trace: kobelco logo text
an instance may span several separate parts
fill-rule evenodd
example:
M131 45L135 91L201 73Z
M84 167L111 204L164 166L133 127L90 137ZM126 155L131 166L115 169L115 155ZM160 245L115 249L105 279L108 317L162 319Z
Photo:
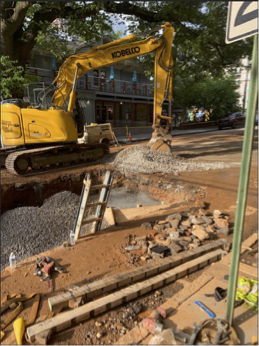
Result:
M127 55L131 55L137 53L141 52L140 51L140 49L137 45L136 47L134 47L123 50L117 51L112 53L111 52L113 60L115 58L117 58L122 57Z

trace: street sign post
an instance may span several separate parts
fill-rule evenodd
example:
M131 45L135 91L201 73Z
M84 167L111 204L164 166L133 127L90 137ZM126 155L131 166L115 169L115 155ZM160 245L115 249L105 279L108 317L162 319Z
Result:
M254 35L258 33L258 1L230 1L228 8L227 24L226 37L226 43L229 44L236 41L247 38L248 37Z
M247 198L249 180L249 176L251 164L253 137L254 137L255 117L256 108L258 97L258 27L257 23L258 17L258 3L253 1L245 2L229 2L226 38L226 43L231 43L245 38L254 35L253 51L252 56L251 79L250 77L248 104L245 126L242 154L241 167L239 181L236 212L233 236L230 268L229 275L229 282L227 295L226 314L226 319L229 324L232 325L234 310L234 306L239 269L240 253L241 248Z

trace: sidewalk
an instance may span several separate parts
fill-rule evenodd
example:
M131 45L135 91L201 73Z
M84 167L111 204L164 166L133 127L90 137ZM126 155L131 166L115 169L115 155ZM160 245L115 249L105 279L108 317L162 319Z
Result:
M218 129L218 127L216 126L214 127L200 128L188 129L182 130L174 129L171 131L171 135L174 137L176 136L192 134L206 132L217 131ZM142 134L138 134L132 135L132 141L130 142L146 141L150 140L150 139L152 135L151 133L146 133ZM121 136L117 137L118 142L123 143L128 143L129 141L125 137Z

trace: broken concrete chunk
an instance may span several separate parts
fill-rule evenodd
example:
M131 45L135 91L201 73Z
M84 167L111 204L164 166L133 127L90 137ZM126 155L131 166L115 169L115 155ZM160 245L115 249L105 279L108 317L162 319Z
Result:
M166 222L168 223L164 224L165 229L171 228L172 227L170 222Z
M162 258L165 257L166 257L167 254L170 254L171 251L170 250L167 246L159 245L154 246L151 250L151 252L152 256L156 255Z
M180 221L182 220L182 216L181 213L175 213L168 215L166 219L167 220L172 220L176 219Z
M205 216L207 213L204 209L200 208L198 211L198 215L201 216Z
M185 236L181 238L182 240L187 242L190 243L192 242L192 238L189 236Z
M214 210L213 213L214 218L215 217L220 217L218 216L222 215L222 212L218 210Z
M209 238L209 234L208 233L201 229L195 229L197 230L193 230L192 234L194 234L198 239L203 240L207 239Z
M183 231L188 230L188 226L182 225L183 224L179 225L179 229L181 229Z
M192 230L192 234L194 234L193 231L204 231L205 229L203 225L193 225Z
M180 245L185 249L187 249L187 247L189 244L189 242L182 240L182 239L181 237L178 241L178 245Z
M191 223L195 225L205 224L204 223L206 222L200 217L194 216L190 218Z
M224 227L220 228L218 231L217 229L217 233L222 234L226 235L225 236L229 235L230 229L229 231L229 227Z
M167 220L170 222L171 226L171 228L176 228L177 229L179 225L179 222L181 222L177 219L169 219L171 220Z
M226 219L216 218L214 220L217 226L217 227L221 228L225 227L229 227L229 224L227 220Z
M165 226L164 225L160 225L158 224L154 226L153 229L154 231L158 231L159 232L164 230L165 228Z
M210 218L206 216L201 216L201 217L205 222L206 224L211 225L213 222L214 221Z
M152 230L153 228L151 224L152 223L146 222L142 224L141 227L143 229L148 230Z
M214 233L215 231L214 226L212 225L208 225L206 228L206 232L210 233Z
M149 235L149 237L153 237L154 238L158 233L154 231L152 231Z
M179 238L180 234L179 236L179 232L175 231L171 232L170 231L169 235L171 239Z
M172 241L170 245L167 247L171 250L171 254L174 254L179 252L183 250L183 248L174 241Z
M178 228L177 231L177 233L178 231L180 235L183 236L184 236L186 231L181 230L183 229Z
M188 218L188 220L183 221L182 220L181 225L189 227L191 226L191 222Z
M201 242L201 240L197 238L195 238L194 240L193 238L193 243L196 244L200 244Z
M169 236L164 243L163 245L168 246L169 246L171 242L171 238Z
M193 229L187 228L189 229L184 231L184 236L190 237L191 235L191 230Z

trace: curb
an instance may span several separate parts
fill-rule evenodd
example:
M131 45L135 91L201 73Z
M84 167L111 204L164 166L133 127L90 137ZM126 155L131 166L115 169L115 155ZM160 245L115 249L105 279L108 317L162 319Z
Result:
M218 131L218 128L212 128L214 129L209 129L196 131L183 133L182 132L178 134L171 134L173 137L180 136L187 134L195 134L207 132ZM133 140L129 141L126 139L118 139L119 144L120 143L124 143L129 144L133 142L147 141L148 140L152 137L150 135L150 137L135 139L131 139ZM180 130L178 131L182 131L184 130ZM187 129L186 131L188 131Z

